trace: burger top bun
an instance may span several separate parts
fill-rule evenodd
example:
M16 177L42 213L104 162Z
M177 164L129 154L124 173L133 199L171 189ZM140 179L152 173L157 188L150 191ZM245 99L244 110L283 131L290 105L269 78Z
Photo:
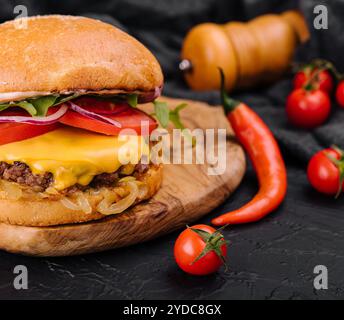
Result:
M121 92L137 91L142 92L154 91L164 83L160 65L150 51L138 41L126 33L113 26L100 21L84 17L51 15L25 18L7 22L0 25L0 93L3 97L20 96L24 93L28 93L27 96L54 93L71 93L77 91L92 91L109 90Z

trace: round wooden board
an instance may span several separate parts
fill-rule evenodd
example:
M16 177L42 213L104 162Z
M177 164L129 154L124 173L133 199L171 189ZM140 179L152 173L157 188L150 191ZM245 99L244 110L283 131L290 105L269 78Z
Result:
M164 165L164 178L162 187L156 195L150 200L135 206L124 213L93 222L80 224L51 227L25 227L0 223L0 249L21 254L37 256L62 256L75 255L96 252L126 246L145 241L170 232L196 220L208 213L218 206L237 188L245 172L245 156L241 147L233 140L233 133L220 107L211 107L204 103L193 101L186 101L189 106L181 112L182 120L189 129L200 128L204 129L221 128L227 129L227 163L225 172L221 175L208 175L208 165L193 164L169 165ZM184 100L162 98L173 108ZM152 106L145 105L145 111Z

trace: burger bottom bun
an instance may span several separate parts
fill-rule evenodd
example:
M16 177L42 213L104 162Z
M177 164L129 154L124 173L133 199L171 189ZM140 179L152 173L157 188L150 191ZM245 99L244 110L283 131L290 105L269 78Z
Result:
M14 200L0 199L0 222L16 225L29 226L50 226L66 224L80 223L100 219L107 216L97 212L96 208L99 202L103 199L103 195L91 194L87 192L83 192L92 208L92 213L85 213L81 211L69 209L58 200L49 200L45 199L32 201L26 199ZM155 166L151 165L148 171L141 176L140 181L146 184L147 188L147 192L142 198L138 197L135 202L135 204L152 197L157 192L161 185L162 179L162 166ZM108 189L114 191L115 193L116 187Z

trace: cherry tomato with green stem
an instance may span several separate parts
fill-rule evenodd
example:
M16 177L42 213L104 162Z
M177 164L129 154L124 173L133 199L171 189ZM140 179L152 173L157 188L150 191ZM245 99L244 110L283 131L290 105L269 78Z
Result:
M286 106L286 111L289 122L298 127L308 129L314 128L324 123L328 118L330 114L331 108L331 102L329 96L321 90L312 88L300 88L295 90L288 96Z
M344 160L343 151L336 147L333 147L320 151L313 156L309 162L307 170L307 174L309 182L315 189L321 193L329 195L334 195L339 196L343 189L344 175Z
M334 83L333 78L331 74L328 70L320 68L320 69L312 65L308 65L298 72L296 74L293 81L294 89L303 88L312 77L314 77L314 88L324 91L324 92L329 94L333 91Z
M224 239L223 235L220 232L222 228L217 230L210 226L200 224L190 227L188 227L180 234L175 243L174 250L174 254L176 262L181 269L187 273L194 275L207 275L215 272L223 265L225 265L225 261L227 254L227 243Z
M339 106L343 108L344 108L344 80L341 80L338 84L336 90L336 100Z

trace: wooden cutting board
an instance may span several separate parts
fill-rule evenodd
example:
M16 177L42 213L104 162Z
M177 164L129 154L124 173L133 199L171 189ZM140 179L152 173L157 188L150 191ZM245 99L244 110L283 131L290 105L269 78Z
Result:
M207 175L208 165L192 164L172 165L164 165L164 178L162 187L156 195L149 201L140 204L122 214L111 216L95 222L80 224L51 227L28 227L0 224L0 249L21 254L37 256L68 256L101 251L130 245L151 239L183 227L208 213L218 206L237 188L245 172L245 157L242 149L233 138L233 133L220 107L211 107L204 103L193 101L185 101L190 105L180 113L186 126L191 129L198 128L206 129L217 128L227 128L227 164L225 172L221 175ZM186 100L164 98L171 108ZM150 109L151 105L145 105L144 110Z

